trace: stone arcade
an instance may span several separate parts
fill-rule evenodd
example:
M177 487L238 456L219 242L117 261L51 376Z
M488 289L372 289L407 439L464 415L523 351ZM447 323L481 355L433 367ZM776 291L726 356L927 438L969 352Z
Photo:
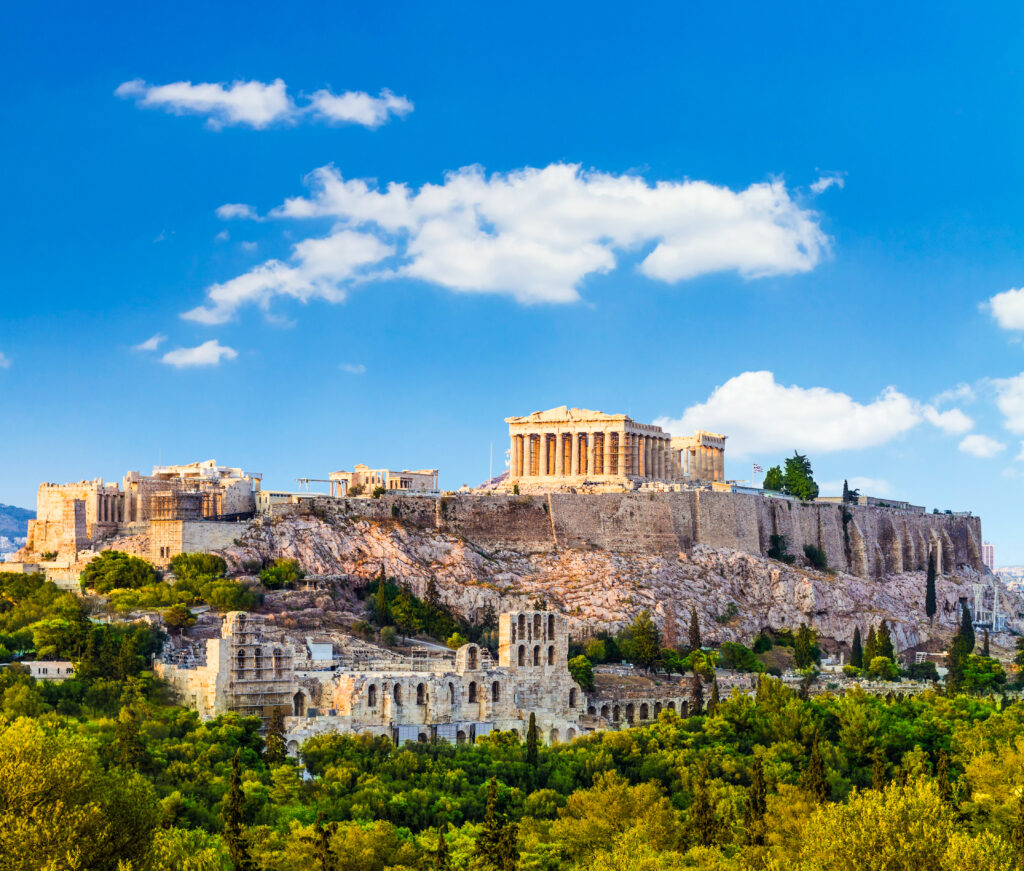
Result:
M336 658L332 664L316 663L277 630L267 627L263 617L236 611L226 616L220 638L208 640L199 655L170 650L154 668L171 684L182 701L207 718L229 711L262 716L266 722L276 709L289 711L286 727L290 751L311 735L333 732L384 734L396 741L471 740L495 729L514 729L524 736L530 714L535 713L542 736L548 741L568 740L579 734L587 705L581 689L572 679L567 668L568 635L566 618L553 612L525 611L499 615L499 658L496 664L486 649L470 643L439 659L417 661L406 656L374 662Z

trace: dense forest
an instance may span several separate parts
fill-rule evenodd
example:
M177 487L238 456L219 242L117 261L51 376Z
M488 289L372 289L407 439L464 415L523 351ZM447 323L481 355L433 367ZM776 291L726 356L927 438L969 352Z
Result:
M205 723L167 698L165 688L145 667L161 639L147 624L107 625L88 618L81 600L31 576L8 576L0 593L0 631L11 648L27 644L77 662L75 680L36 683L17 662L0 670L0 871L75 869L105 871L377 871L403 869L650 871L673 868L797 871L1018 869L1024 854L1024 704L938 689L910 698L852 693L803 697L768 675L760 675L756 695L722 698L700 714L683 718L668 710L648 727L598 733L546 747L531 734L494 733L472 745L413 744L397 747L384 737L325 735L305 742L299 760L284 757L279 718L263 736L256 719L229 715Z

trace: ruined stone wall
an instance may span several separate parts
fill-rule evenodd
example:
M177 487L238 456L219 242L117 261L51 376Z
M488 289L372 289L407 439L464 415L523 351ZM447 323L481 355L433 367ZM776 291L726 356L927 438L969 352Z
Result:
M437 499L395 496L378 499L316 499L310 504L273 506L273 517L296 516L310 511L323 517L340 516L399 522L422 529L456 534L483 551L513 550L525 554L548 552L559 547L581 550L596 549L625 554L673 554L704 545L766 556L772 535L786 535L789 552L804 564L803 546L810 544L823 549L830 567L866 578L925 569L930 548L937 552L940 572L951 572L964 565L982 572L980 518L945 515L916 514L885 508L827 503L806 504L756 495L701 490L677 492L637 492L590 494L552 493L542 495L458 494Z
M243 523L220 521L192 521L170 520L168 521L150 521L148 541L149 552L145 555L155 564L166 565L172 557L180 553L209 552L222 549L232 544L234 540L242 535L246 527Z

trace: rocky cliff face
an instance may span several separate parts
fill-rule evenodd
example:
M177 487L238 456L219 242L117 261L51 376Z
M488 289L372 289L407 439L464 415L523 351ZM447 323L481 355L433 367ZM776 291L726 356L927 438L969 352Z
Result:
M924 614L925 573L918 571L899 572L875 580L843 573L833 575L784 564L728 548L696 545L688 553L617 553L599 549L551 548L544 552L501 549L485 551L461 537L389 520L309 515L254 521L235 546L220 551L236 571L250 559L296 558L308 574L331 577L346 587L359 587L383 572L406 582L420 596L433 577L446 604L472 620L490 604L498 611L520 609L540 598L569 617L572 635L581 638L600 628L617 629L648 608L659 623L674 622L681 639L692 607L696 607L706 639L748 641L762 628L795 627L804 622L815 627L824 641L848 647L855 626L887 620L900 650L947 638L955 627L960 597L974 601L972 584L981 577L968 567L938 580L938 613L931 625ZM1007 592L1005 601L1013 613L1024 610L1024 602Z

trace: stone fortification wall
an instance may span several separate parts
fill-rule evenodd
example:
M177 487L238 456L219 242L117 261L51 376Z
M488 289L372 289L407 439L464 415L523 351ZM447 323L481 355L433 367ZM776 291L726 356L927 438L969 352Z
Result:
M935 549L941 572L951 572L963 565L982 572L980 519L976 517L918 514L891 509L856 505L806 504L748 494L725 493L702 490L664 493L548 494L543 495L459 494L441 498L385 497L378 499L314 500L312 505L274 506L273 516L293 516L306 512L392 522L458 535L484 551L510 550L537 554L558 547L597 549L626 554L678 553L702 544L765 556L773 534L786 535L789 551L802 561L804 545L812 544L824 550L830 567L863 577L925 570L929 549Z

